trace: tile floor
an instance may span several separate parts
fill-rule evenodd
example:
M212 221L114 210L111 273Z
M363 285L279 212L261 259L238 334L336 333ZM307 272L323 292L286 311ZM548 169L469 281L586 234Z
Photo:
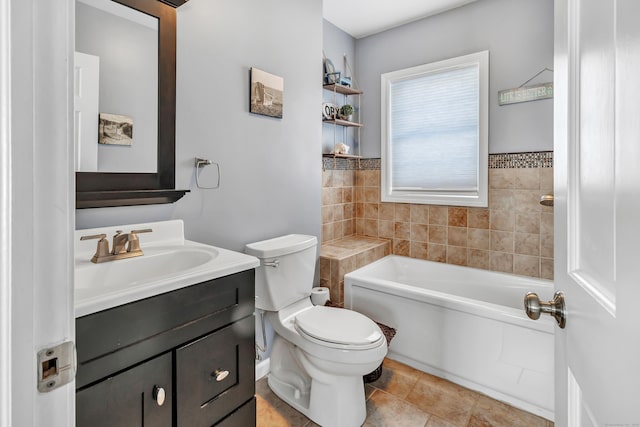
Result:
M367 417L363 426L370 427L392 426L397 427L553 427L552 422L495 400L437 377L422 372L390 359L385 359L383 373L380 379L365 386ZM256 382L257 406L257 427L312 427L317 425L279 399L268 387L266 377Z

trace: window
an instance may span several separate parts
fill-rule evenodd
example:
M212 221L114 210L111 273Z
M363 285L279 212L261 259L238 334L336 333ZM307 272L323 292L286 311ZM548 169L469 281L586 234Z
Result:
M465 206L487 206L488 130L488 50L473 54L383 74L382 79L382 201Z

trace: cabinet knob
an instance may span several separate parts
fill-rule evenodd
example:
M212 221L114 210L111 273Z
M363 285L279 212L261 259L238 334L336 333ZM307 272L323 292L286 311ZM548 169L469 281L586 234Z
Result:
M154 385L152 395L153 398L156 402L158 406L162 406L164 404L166 395L165 392L164 388Z
M218 382L223 381L229 375L229 371L225 370L221 370L217 369L212 375Z

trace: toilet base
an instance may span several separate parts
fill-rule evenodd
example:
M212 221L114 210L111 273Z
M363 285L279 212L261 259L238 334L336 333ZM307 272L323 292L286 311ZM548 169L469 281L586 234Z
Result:
M353 376L337 376L318 370L304 353L298 348L276 335L272 348L271 359L271 372L268 378L268 384L272 391L284 401L319 425L330 427L354 427L361 426L366 417L366 408L363 378L361 374Z

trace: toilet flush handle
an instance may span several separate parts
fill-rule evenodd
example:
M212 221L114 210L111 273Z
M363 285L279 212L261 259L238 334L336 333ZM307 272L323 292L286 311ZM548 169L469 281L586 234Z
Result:
M262 262L262 266L269 267L278 268L280 263L279 259L276 259L272 261L264 261Z

